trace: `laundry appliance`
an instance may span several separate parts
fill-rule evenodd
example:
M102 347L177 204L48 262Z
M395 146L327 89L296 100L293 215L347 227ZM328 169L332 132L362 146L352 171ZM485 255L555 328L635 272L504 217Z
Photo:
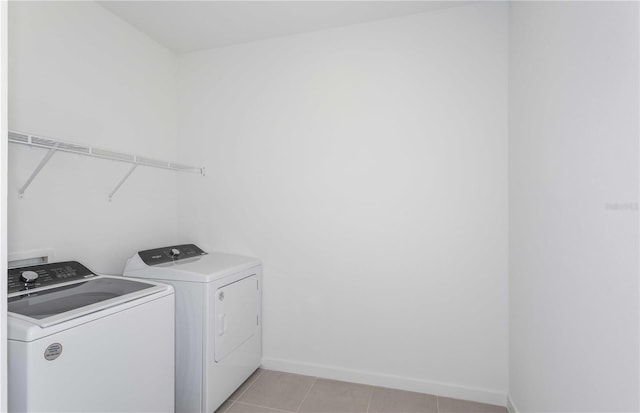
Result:
M8 403L10 412L172 412L174 408L174 296L173 287L150 281L139 281L121 277L98 275L77 261L69 261L8 269Z
M170 284L174 287L176 295L176 412L212 413L260 366L262 350L262 323L261 310L262 266L259 259L220 253L207 253L194 244L186 244L141 251L134 255L125 266L125 276L147 279Z

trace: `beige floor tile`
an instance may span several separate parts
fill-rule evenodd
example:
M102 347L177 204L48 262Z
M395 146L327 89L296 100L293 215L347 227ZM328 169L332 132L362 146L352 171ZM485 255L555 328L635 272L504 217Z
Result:
M373 392L373 394L369 408L369 413L437 413L437 397L432 395L392 389L376 387Z
M226 413L280 413L285 412L281 410L272 409L265 407L247 404L240 402L234 402L232 406Z
M280 372L265 370L253 383L238 399L237 401L270 408L295 412L316 379L312 377Z
M371 386L323 379L318 379L311 388L303 403L300 407L299 412L312 413L366 413L369 402L373 389Z
M472 402L442 397L438 397L438 405L440 413L508 413L507 407Z
M231 406L233 402L229 400L227 400L214 412L217 413L226 413L227 411Z
M229 398L229 400L237 400L255 381L264 371L263 369L257 369Z

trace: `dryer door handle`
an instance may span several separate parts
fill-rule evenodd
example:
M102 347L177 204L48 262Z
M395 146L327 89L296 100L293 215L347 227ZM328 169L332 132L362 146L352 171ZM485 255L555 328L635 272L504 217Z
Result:
M223 336L227 328L227 320L226 315L224 312L223 314L219 314L217 320L218 321L217 332L218 336Z

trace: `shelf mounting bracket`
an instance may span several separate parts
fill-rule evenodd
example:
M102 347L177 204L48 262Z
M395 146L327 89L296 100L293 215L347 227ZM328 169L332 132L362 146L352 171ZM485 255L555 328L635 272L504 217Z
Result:
M109 202L111 202L112 198L115 194L129 177L134 171L137 168L138 164L133 164L129 171L127 173L114 189L108 196Z
M50 148L44 157L21 188L19 189L18 194L19 198L23 198L24 193L29 186L42 169L49 161L53 155L57 152L56 148Z

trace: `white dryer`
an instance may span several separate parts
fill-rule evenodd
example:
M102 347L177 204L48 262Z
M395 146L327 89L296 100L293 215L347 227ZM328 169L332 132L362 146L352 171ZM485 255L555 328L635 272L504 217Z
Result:
M78 262L69 261L12 269L8 271L8 397L9 412L172 412L174 408L174 294L171 286L116 277L97 275Z
M180 413L187 412L213 413L260 365L262 352L262 325L261 309L262 267L259 259L234 255L215 253L208 254L192 243L141 251L128 260L124 272L125 276L148 279L171 284L176 290L176 411Z

